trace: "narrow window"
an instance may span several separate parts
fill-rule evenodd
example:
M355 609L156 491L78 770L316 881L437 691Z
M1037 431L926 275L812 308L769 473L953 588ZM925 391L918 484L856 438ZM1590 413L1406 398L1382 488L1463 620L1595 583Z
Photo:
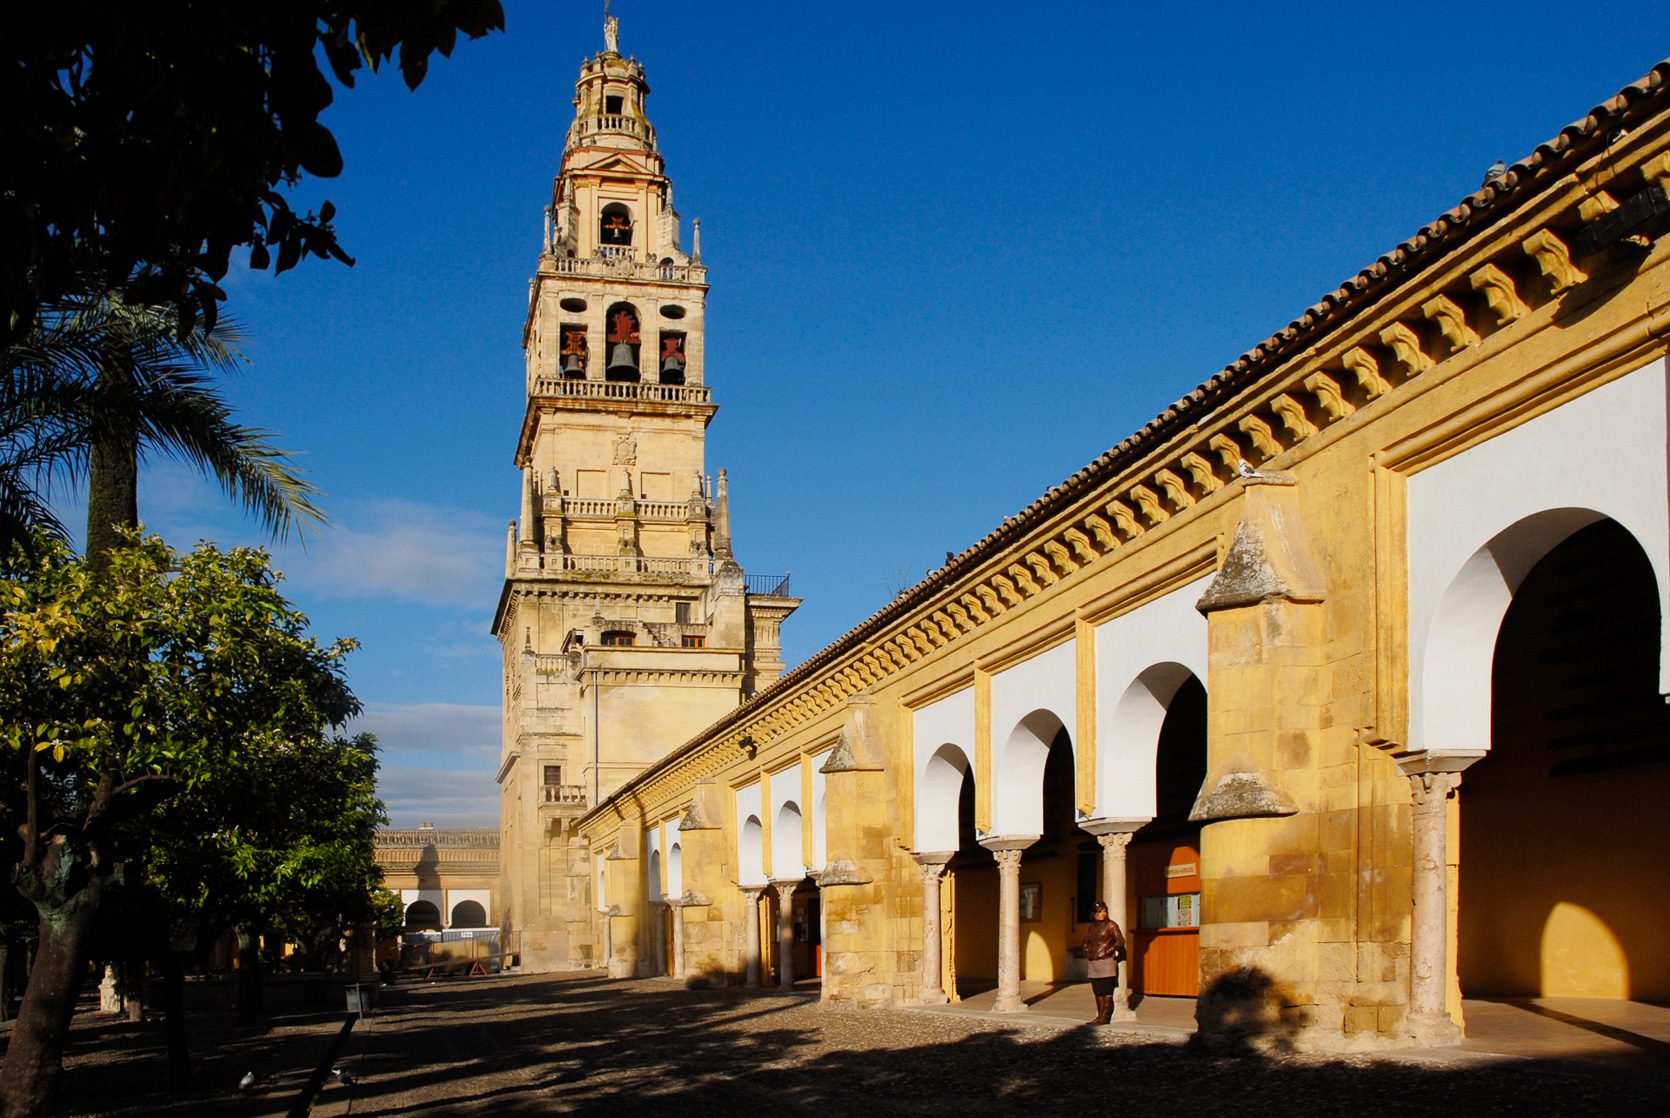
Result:
M705 647L705 635L700 635L686 634L682 636L682 646L686 648L701 648Z

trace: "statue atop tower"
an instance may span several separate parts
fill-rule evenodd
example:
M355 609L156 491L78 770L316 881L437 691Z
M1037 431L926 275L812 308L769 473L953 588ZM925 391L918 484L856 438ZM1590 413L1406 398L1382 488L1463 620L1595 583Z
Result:
M747 576L737 561L731 533L726 472L713 485L705 461L705 432L715 414L703 351L707 270L680 246L680 220L646 105L650 89L642 65L618 53L618 21L606 18L604 51L582 63L575 89L574 112L552 188L523 330L527 403L512 459L519 472L521 516L512 525L494 630L503 647L505 716L501 774L502 909L507 927L519 934L523 965L535 971L590 963L591 904L600 902L586 852L570 845L573 823L591 806L782 674L778 626L800 603L789 595L787 576Z

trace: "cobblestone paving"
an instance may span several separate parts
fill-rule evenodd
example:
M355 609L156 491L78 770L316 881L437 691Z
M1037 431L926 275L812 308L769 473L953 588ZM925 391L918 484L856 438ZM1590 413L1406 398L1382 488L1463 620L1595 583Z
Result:
M357 1031L344 1061L360 1083L327 1089L317 1116L359 1116L588 1113L647 1114L815 1113L820 1115L939 1114L1298 1115L1593 1115L1670 1113L1670 1076L1632 1072L1566 1072L1524 1062L1446 1062L1353 1058L1220 1059L1193 1054L1172 1038L934 1014L837 1009L803 997L726 990L689 992L663 981L611 982L589 975L519 977L413 986L393 991L368 1027Z

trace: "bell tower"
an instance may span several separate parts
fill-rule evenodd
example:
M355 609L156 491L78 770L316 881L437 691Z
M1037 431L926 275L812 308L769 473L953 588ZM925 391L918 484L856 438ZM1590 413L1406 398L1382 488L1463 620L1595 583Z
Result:
M695 222L689 252L681 246L681 223L646 105L650 89L642 64L618 51L618 20L607 19L604 51L582 62L570 125L550 198L522 336L526 362L526 406L513 457L520 476L520 514L508 529L505 579L493 625L504 655L501 821L502 924L519 936L524 967L540 970L599 963L590 910L600 904L590 855L573 840L573 824L595 803L782 674L778 626L798 605L784 576L747 576L732 553L727 473L707 474L704 433L717 412L704 366L704 311L708 285Z

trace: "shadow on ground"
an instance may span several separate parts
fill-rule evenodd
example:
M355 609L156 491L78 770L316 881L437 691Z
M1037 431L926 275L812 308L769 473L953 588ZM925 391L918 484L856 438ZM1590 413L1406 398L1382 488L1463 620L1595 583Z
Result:
M1196 1054L1175 1043L1087 1028L1053 1030L938 1014L837 1009L799 998L729 990L687 991L665 981L610 982L594 976L513 977L421 985L391 990L374 1018L356 1031L342 1060L360 1082L326 1089L317 1116L518 1115L604 1112L623 1114L816 1113L821 1115L930 1114L1216 1115L1270 1113L1325 1115L1407 1112L1435 1115L1664 1113L1670 1103L1670 1074L1566 1075L1524 1062L1453 1066L1352 1058L1227 1058ZM281 1114L290 1097L268 1096L264 1112L249 1099L213 1091L212 1075L226 1077L261 1051L262 1038L227 1035L216 1055L200 1064L200 1094L173 1102L143 1086L161 1082L161 1058L136 1041L101 1062L99 1069L72 1063L72 1077L87 1073L66 1098L66 1114ZM124 1081L144 1094L94 1101ZM112 1037L83 1029L76 1045L104 1043ZM273 1054L297 1036L268 1041ZM304 1075L313 1054L291 1069Z

